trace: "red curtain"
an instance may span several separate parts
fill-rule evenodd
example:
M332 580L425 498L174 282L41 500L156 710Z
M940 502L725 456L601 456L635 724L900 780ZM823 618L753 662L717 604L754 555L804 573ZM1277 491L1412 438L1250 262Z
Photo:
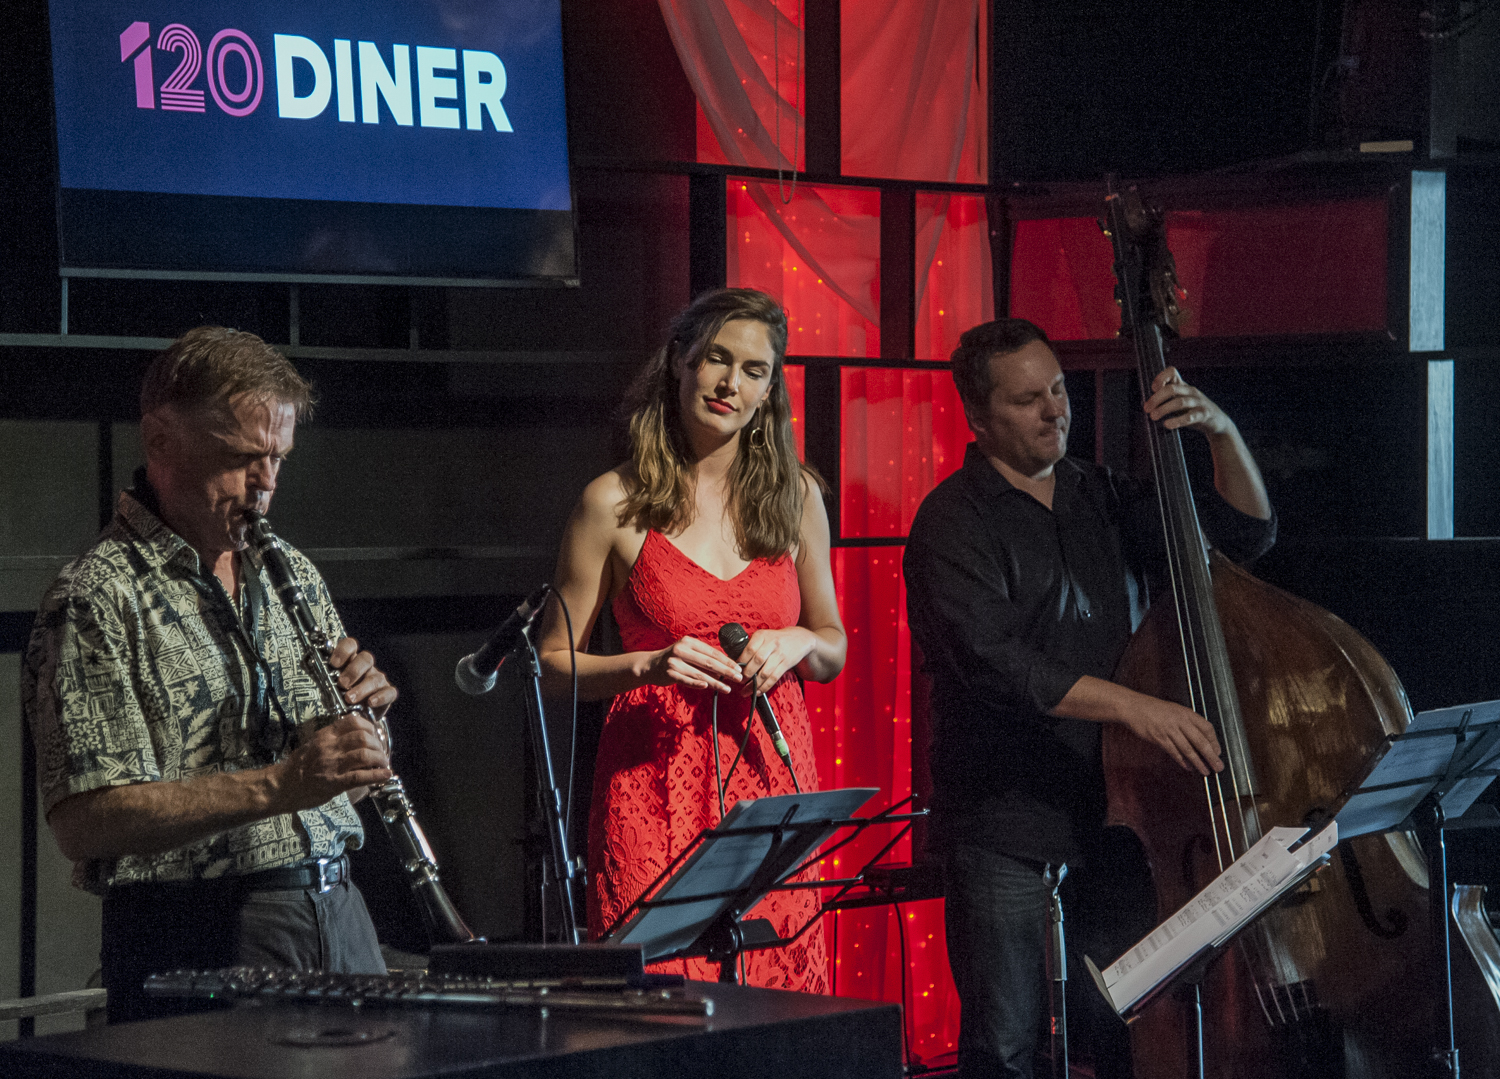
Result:
M798 186L783 206L778 184L734 179L728 181L727 253L729 285L760 288L778 299L788 312L790 355L871 356L879 355L879 191L870 189Z
M988 169L988 4L978 0L841 0L841 172L848 176L985 183ZM697 160L704 162L771 167L802 165L804 117L802 31L805 0L660 0L661 8L698 99Z
M1167 214L1167 237L1184 291L1182 331L1183 337L1376 331L1386 328L1387 202L1381 198L1217 211L1177 211ZM1012 262L1011 312L1040 324L1054 340L1112 339L1119 328L1119 311L1115 304L1111 246L1092 217L1017 221Z
M1167 238L1177 263L1180 282L1187 293L1182 331L1185 336L1204 336L1379 331L1387 326L1387 202L1383 198L1232 210L1172 212L1167 216Z
M918 505L932 487L958 468L970 435L951 376L948 371L865 368L843 368L842 379L840 510L842 536L850 538L906 536Z
M988 163L988 3L977 0L841 0L841 166L843 175L918 180L985 183Z
M1079 218L1016 221L1014 228L1010 298L1010 315L1035 321L1053 340L1069 340L1114 338L1119 327L1119 311L1114 301L1113 255L1109 239L1104 236L1094 218Z
M806 695L815 738L820 782L824 787L869 786L878 788L877 807L901 800L912 792L912 646L908 630L900 546L834 548L831 564L850 646L845 671L830 685L807 684ZM969 434L948 372L846 367L841 373L841 534L846 537L902 536L925 493L960 466ZM834 957L834 989L837 994L903 1002L912 1057L927 1064L956 1051L959 1009L947 963L941 899L899 906L843 912L829 916L826 929ZM892 837L871 832L824 865L825 876L838 877L857 871ZM911 843L904 839L884 860L899 863L911 860Z
M788 364L784 368L785 379L792 409L792 426L799 459L805 459L805 366Z
M843 548L833 550L833 572L850 644L848 663L839 678L827 685L808 684L806 692L818 756L820 783L825 787L867 786L880 788L872 806L879 808L911 794L911 645L905 617L905 592L901 571L902 547ZM927 1063L957 1050L958 1002L947 965L942 899L915 903L845 911L826 916L825 929L834 959L832 990L838 995L902 1002L912 1060ZM892 838L895 827L868 830L860 840L834 855L823 868L826 877L840 877L857 871ZM910 862L910 840L903 840L884 857L890 863Z
M770 168L803 168L802 151L803 70L802 29L803 0L659 0L659 6L685 73L694 91L699 111L698 160Z
M915 359L947 360L957 346L959 336L966 329L994 318L993 269L986 208L983 196L920 192L916 196L917 241L916 246L917 315Z

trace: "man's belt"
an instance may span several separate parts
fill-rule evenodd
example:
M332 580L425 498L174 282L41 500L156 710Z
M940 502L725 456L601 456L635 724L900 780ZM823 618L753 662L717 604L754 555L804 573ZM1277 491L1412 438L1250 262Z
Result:
M127 883L110 886L109 892L124 895L145 895L149 889L158 889L162 895L184 897L198 893L217 894L225 889L245 892L313 889L326 894L336 885L350 880L349 856L343 855L336 858L324 858L294 866L283 867L244 874L176 881Z
M223 879L250 891L292 890L314 888L321 893L327 893L335 885L349 879L349 862L346 854L334 859L320 858L313 862L230 877Z

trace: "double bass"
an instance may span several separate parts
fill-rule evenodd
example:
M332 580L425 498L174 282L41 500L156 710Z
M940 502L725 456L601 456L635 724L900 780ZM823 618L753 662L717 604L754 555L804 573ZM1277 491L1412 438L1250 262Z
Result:
M1123 654L1114 680L1141 692L1189 706L1214 725L1223 751L1225 770L1206 779L1183 771L1162 750L1111 725L1103 733L1109 823L1134 831L1149 863L1161 920L1184 904L1273 826L1320 826L1385 736L1403 731L1413 715L1399 679L1368 641L1336 616L1259 580L1208 546L1198 524L1179 433L1148 422L1172 596L1155 602ZM1205 1074L1216 1079L1401 1079L1434 1074L1432 997L1437 983L1429 936L1427 870L1415 838L1405 832L1341 842L1331 863L1258 921L1210 968L1202 984ZM1108 194L1105 228L1113 243L1123 332L1133 339L1143 388L1165 367L1168 340L1175 336L1180 293L1161 215L1131 189ZM1189 1003L1166 993L1131 1024L1136 1079L1179 1079L1196 1073L1196 1028Z

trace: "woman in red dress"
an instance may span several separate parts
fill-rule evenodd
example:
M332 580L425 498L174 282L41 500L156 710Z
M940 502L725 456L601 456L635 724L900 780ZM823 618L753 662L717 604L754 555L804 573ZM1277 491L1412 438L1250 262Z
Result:
M726 810L740 800L793 792L792 779L751 710L752 693L768 693L804 788L817 786L811 733L798 677L828 682L844 665L846 645L829 564L829 527L819 479L797 459L783 365L787 339L786 315L771 297L755 290L731 289L704 294L672 322L668 343L641 372L629 396L631 458L587 486L565 530L554 583L573 613L578 642L587 642L603 604L609 602L625 648L620 655L577 654L579 694L584 699L614 698L605 720L595 772L588 841L590 938L598 939L697 834L720 820L720 776ZM816 926L787 948L753 952L743 958L746 984L825 993L828 983L822 928ZM548 690L563 695L570 689L569 635L555 606L549 608L540 649ZM798 930L816 913L817 896L811 891L773 893L748 915L769 918L781 936ZM751 636L737 664L720 649L717 632L730 621L742 624ZM718 977L718 964L690 959L663 966L706 981ZM749 739L739 763L729 772L748 727Z

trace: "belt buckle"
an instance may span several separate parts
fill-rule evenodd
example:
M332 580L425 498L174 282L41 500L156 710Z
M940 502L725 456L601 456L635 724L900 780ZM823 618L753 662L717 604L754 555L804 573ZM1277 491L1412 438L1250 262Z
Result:
M339 878L335 877L330 881L329 867L339 860L323 857L316 860L318 875L318 894L324 894L330 891Z

